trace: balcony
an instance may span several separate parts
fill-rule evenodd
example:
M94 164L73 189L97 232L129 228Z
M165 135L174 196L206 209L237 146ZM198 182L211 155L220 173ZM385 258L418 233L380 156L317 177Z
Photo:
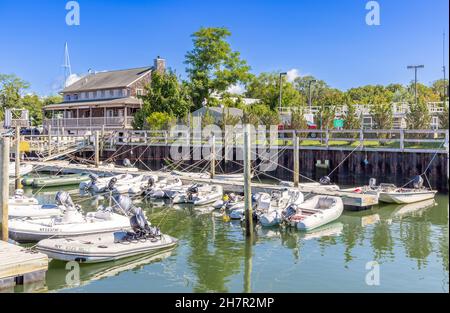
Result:
M60 118L44 119L43 125L46 129L49 125L50 126L55 129L56 128L64 128L68 130L73 129L100 129L103 127L111 129L116 129L132 128L133 117L93 117L91 118Z

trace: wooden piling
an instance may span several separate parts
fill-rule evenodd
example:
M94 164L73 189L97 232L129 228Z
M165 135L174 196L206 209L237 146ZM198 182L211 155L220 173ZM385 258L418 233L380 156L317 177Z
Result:
M48 128L48 156L50 157L52 154L52 142L51 129L51 125L49 125Z
M215 159L216 161L216 139L214 134L213 133L211 140L211 149L210 168L210 175L211 179L214 179L215 175L215 170L216 164Z
M294 131L293 146L293 152L294 156L293 161L294 159L294 174L293 172L294 178L293 176L294 187L298 188L299 184L300 163L299 147L300 147L299 139L296 133Z
M252 237L253 233L253 223L252 200L251 172L251 148L250 125L246 124L244 127L244 189L245 211L246 233L247 237Z
M99 166L99 154L100 156L99 149L99 130L95 131L94 155L95 155L94 159L95 163L95 167L98 168Z
M4 137L0 139L0 164L1 168L0 177L0 182L1 188L0 197L2 221L2 241L8 241L8 212L9 190L9 163L10 141L10 137Z
M15 187L16 189L20 189L23 187L21 186L20 171L20 126L16 126L16 135L15 154Z

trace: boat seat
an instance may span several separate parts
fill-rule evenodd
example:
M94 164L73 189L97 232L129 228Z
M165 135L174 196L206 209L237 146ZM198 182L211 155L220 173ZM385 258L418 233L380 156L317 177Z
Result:
M99 219L106 220L110 220L112 219L111 212L101 211L96 211L94 214L94 218Z

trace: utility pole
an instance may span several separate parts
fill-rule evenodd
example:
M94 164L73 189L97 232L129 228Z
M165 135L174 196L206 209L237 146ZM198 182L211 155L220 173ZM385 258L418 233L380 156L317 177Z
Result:
M246 234L247 237L252 238L253 234L253 223L252 200L251 175L251 149L250 124L245 124L244 129L244 190L245 212Z
M299 179L300 167L299 144L299 138L296 132L294 132L293 142L294 164L294 169L293 173L294 177L293 176L294 187L297 188L299 187Z
M423 69L424 67L424 65L411 65L406 67L408 68L406 69L414 69L415 75L414 83L415 89L415 100L416 106L418 102L417 85L417 73L418 69Z
M16 131L16 136L15 155L15 189L21 189L20 168L20 126L16 126L15 133Z
M448 92L448 88L446 84L446 67L445 48L445 31L443 34L443 77L444 81L443 86L443 107L445 107L445 104Z
M0 182L1 186L0 197L1 210L2 222L2 241L8 241L8 219L9 215L8 213L9 191L9 167L10 137L4 137L0 139L0 164L1 168L0 175Z
M279 94L279 111L281 114L282 106L282 90L283 84L282 77L287 75L287 73L285 72L283 72L279 74L279 83L280 87Z
M308 113L312 113L312 100L311 87L312 83L318 82L316 80L312 79L310 80L309 81L308 85L309 91L309 100L308 98L309 108L310 112Z

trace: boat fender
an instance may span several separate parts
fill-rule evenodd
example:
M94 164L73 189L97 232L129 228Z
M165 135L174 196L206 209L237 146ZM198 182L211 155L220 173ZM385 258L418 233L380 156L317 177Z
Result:
M132 167L131 161L127 158L126 157L123 161L123 166L128 167Z
M331 178L329 176L325 176L321 178L320 177L319 183L322 185L330 185L331 183Z
M113 177L109 182L107 188L109 190L113 190L117 182L117 178L115 177Z

